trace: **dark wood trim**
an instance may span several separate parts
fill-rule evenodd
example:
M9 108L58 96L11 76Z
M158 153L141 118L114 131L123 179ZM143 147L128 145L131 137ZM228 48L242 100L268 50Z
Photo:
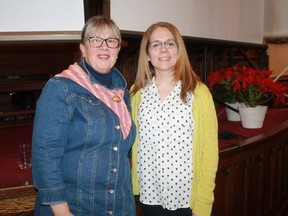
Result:
M109 17L110 17L110 1L108 0L83 0L84 2L85 22L86 21L92 16L99 15L103 15Z
M214 211L214 216L248 216L253 215L264 216L273 215L284 216L288 209L288 120L283 118L283 122L276 127L270 129L266 132L257 135L240 141L230 146L220 149L219 156L220 157L216 180ZM221 139L220 144L221 147Z

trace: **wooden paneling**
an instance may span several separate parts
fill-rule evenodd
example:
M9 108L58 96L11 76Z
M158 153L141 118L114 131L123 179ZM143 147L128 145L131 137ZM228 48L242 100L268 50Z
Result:
M253 137L241 141L235 146L221 149L219 154L220 158L216 181L214 211L214 216L264 216L268 215L279 216L285 216L288 211L288 120L284 119L282 124L277 127Z
M18 43L14 44L0 44L0 77L11 76L23 76L55 74L64 69L74 60L78 51L78 45L71 43L30 43Z
M0 42L0 120L4 112L22 111L12 106L7 99L7 94L18 92L37 91L37 96L49 78L65 69L71 64L80 59L79 43L75 42L58 42L48 41L42 42L28 41L11 43ZM188 55L195 72L206 82L207 75L212 71L227 67L237 63L252 65L258 68L267 68L267 61L266 46L262 45L255 45L240 43L223 42L201 39L189 38L185 38ZM123 74L127 81L129 89L134 82L136 75L140 43L142 35L123 33L123 39L122 46L116 66ZM101 5L104 7L106 3L102 0ZM13 122L8 123L13 125Z
M3 216L33 216L34 214L34 206L36 195L35 189L34 189L33 185L29 185L27 186L19 186L3 188L0 188L0 215Z

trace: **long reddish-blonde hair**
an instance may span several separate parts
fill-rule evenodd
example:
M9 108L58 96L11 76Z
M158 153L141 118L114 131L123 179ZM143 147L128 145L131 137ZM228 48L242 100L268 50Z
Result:
M193 70L189 60L184 41L179 31L173 24L166 22L157 22L149 27L142 37L139 56L137 72L135 82L131 91L132 96L139 90L144 87L147 83L151 81L152 77L155 76L155 70L154 68L148 59L148 46L151 35L155 29L162 27L167 28L172 34L177 42L178 46L178 55L174 70L174 81L182 80L182 87L180 95L181 100L186 103L187 93L192 92L195 90L197 83L201 82L201 80L197 74Z

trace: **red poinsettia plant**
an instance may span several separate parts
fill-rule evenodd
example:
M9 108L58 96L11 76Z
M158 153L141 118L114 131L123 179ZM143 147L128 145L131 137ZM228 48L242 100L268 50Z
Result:
M285 103L285 99L288 93L288 88L280 83L273 80L270 76L273 71L265 70L257 70L247 66L241 66L235 65L235 66L210 73L208 76L208 82L209 87L213 93L220 86L224 88L225 102L233 103L237 102L244 103L248 107L254 107L257 105L265 104L271 99L273 98L277 104L281 103Z

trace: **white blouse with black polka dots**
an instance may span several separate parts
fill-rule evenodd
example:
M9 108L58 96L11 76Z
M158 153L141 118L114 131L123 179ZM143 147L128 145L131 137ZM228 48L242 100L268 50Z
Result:
M138 109L139 136L138 157L138 166L137 170L139 178L140 188L140 201L145 204L156 205L160 205L170 210L175 210L179 208L185 208L189 207L193 174L192 163L192 147L193 121L192 108L193 94L188 94L188 103L184 104L180 99L181 81L179 81L175 87L165 99L161 102L159 93L155 84L154 78L146 87L141 90L141 103Z

